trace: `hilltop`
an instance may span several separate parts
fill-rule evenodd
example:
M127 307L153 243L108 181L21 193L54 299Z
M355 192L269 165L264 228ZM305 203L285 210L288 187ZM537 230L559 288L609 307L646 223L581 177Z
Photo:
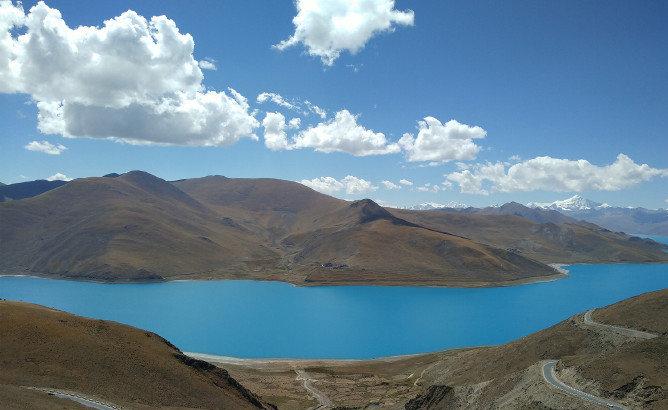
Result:
M667 261L668 257L659 244L610 232L590 224L581 224L571 219L539 221L535 214L543 211L526 208L524 213L496 214L466 210L415 211L387 209L368 199L350 202L324 195L298 183L274 179L237 179L215 176L169 182L142 171L134 171L119 175L77 179L33 197L1 203L0 250L0 272L108 281L152 281L189 278L239 278L287 281L298 284L414 284L462 286L478 286L518 283L561 275L547 263L568 262Z

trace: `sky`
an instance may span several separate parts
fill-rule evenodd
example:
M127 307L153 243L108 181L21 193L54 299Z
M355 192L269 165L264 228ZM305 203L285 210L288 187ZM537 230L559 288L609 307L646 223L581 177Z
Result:
M232 177L273 177L301 182L321 192L347 199L369 197L384 205L405 206L427 202L483 206L508 202L554 201L577 194L613 205L668 209L668 3L660 1L528 2L345 0L251 1L90 1L83 8L79 1L11 2L0 0L0 183L50 178L79 178L140 169L169 180L217 174Z

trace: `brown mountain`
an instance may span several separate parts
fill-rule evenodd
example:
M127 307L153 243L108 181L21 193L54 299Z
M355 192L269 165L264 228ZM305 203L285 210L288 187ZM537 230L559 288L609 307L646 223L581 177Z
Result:
M577 224L540 224L516 215L459 215L388 210L369 200L347 202L318 193L298 183L271 179L233 179L217 176L168 182L140 170L114 177L78 179L34 197L0 204L0 272L33 274L112 281L157 280L179 278L243 278L280 280L303 284L346 284L350 283L389 284L482 285L520 282L559 274L541 262L599 261L624 260L643 261L668 259L661 249L643 241L633 241ZM543 248L528 253L519 245L533 229L538 231ZM509 236L502 241L489 240L490 233Z
M0 361L2 368L0 375L0 405L3 409L20 408L73 408L74 402L49 395L44 389L63 391L125 408L169 407L174 408L226 408L245 409L270 407L228 375L226 371L186 356L171 344L156 334L113 322L89 319L34 305L16 302L0 301Z
M478 242L513 251L527 257L546 263L623 262L651 262L666 261L665 246L650 240L643 239L608 230L587 222L574 220L555 211L529 208L517 203L509 203L497 208L470 209L464 210L441 210L421 211L391 210L395 215L423 226L445 231L466 237Z

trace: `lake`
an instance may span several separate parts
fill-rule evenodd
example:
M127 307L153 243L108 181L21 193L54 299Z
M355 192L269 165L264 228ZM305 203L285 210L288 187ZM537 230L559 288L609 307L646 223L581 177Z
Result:
M33 302L90 317L114 320L157 332L185 351L249 358L369 358L440 350L449 348L503 343L549 326L579 312L611 303L645 292L668 287L668 264L603 264L599 265L572 265L567 279L509 287L481 288L374 287L368 286L332 287L299 287L277 282L241 281L188 281L146 284L107 284L24 277L0 277L0 298Z

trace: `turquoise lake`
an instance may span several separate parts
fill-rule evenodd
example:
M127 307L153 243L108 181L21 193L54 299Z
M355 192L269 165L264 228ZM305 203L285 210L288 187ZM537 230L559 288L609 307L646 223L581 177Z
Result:
M24 277L0 276L0 298L37 303L89 317L113 320L153 331L163 336L185 351L246 358L370 358L441 350L449 348L503 343L542 329L588 309L605 305L649 291L668 288L668 264L598 264L569 266L570 276L554 281L507 287L481 288L374 287L370 286L328 287L299 287L277 282L241 281L182 281L147 284L107 284Z

